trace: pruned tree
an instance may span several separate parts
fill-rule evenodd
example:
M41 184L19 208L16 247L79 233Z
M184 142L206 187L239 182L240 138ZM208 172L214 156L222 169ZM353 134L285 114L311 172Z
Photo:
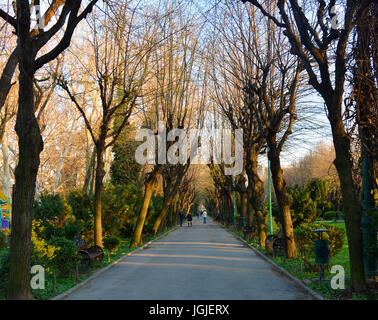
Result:
M96 150L96 160L94 188L94 239L96 245L102 246L101 198L103 191L103 183L106 172L104 158L106 150L114 145L122 130L127 126L129 119L133 113L148 71L151 46L150 38L153 33L153 29L147 29L143 39L138 39L136 34L135 9L128 12L130 3L123 2L110 8L106 3L103 8L104 14L98 13L91 21L91 35L86 43L91 50L89 58L92 64L84 67L93 79L95 86L88 92L77 92L81 87L76 85L77 79L65 79L64 74L58 75L58 84L67 94L81 115L90 134ZM89 103L93 107L99 102L99 121L91 123L87 114L85 105ZM117 127L112 126L115 118L122 119ZM77 96L87 96L81 104ZM93 96L92 90L96 92Z
M353 291L360 292L366 290L366 286L363 263L361 224L361 206L353 179L353 167L350 141L343 120L343 99L346 69L346 53L349 37L363 11L374 1L370 0L349 0L345 2L344 11L344 21L339 21L341 17L335 11L336 0L331 0L328 4L324 1L315 1L281 0L264 2L256 0L242 0L242 2L249 2L260 10L266 18L273 22L276 26L282 29L291 46L291 53L298 58L306 71L309 79L309 83L322 97L326 107L328 117L331 127L336 156L334 163L337 169L340 181L349 247L351 278L350 287ZM277 4L278 10L277 15L267 9L273 2Z
M227 25L226 27L215 31L221 36L216 37L216 42L226 49L214 54L214 60L213 65L218 67L213 71L212 79L215 87L215 101L233 129L243 129L243 148L244 168L243 173L239 175L235 186L240 195L242 207L242 218L248 218L247 223L250 227L255 217L258 225L260 245L264 246L266 235L265 219L262 207L262 196L264 192L263 182L258 174L258 157L265 145L265 137L258 125L257 118L253 116L256 106L253 105L259 102L251 93L243 89L255 79L258 71L255 65L256 55L256 43L260 42L259 28L254 24L255 14L252 10L246 10L241 4L231 1L225 1L225 7L221 14L217 25Z
M276 196L280 210L281 223L286 241L287 256L291 258L297 255L290 213L290 205L286 192L285 183L280 162L280 155L285 143L292 132L296 118L297 92L303 81L301 65L291 57L287 49L283 36L270 20L261 20L262 16L254 7L246 7L239 3L232 1L225 1L224 21L232 21L227 28L222 29L224 41L223 46L227 48L224 54L222 69L216 73L215 81L219 82L218 87L224 91L217 97L223 112L234 128L243 127L245 158L245 170L248 177L248 197L257 220L261 245L265 245L265 219L262 208L263 183L258 174L258 157L264 150L267 145L269 149L268 155L272 165L271 169ZM243 188L243 179L239 179L241 192ZM269 8L270 12L275 9Z
M143 109L143 117L144 126L156 133L163 129L158 128L159 123L165 127L164 135L175 129L189 129L200 115L206 100L206 81L202 81L203 87L195 81L201 77L206 80L206 76L202 75L197 62L199 55L199 39L198 34L200 29L195 30L196 25L191 18L187 18L183 13L185 9L182 4L176 6L174 3L168 3L162 14L159 7L154 15L158 20L159 28L158 33L162 39L152 54L152 61L155 66L150 69L151 76L144 89L146 93L144 99L152 107ZM163 208L156 220L153 227L155 234L166 215L176 196L180 185L189 165L180 161L175 164L167 163L166 151L176 143L176 136L162 145L158 142L158 151L155 155L155 160L145 178L144 185L145 187L143 205L137 221L130 247L135 247L139 245L152 194L158 183L157 179L159 175L163 177L165 186L164 191L164 201Z
M92 0L82 9L82 1L66 0L55 24L45 31L44 28L50 20L51 7L60 1L55 1L47 10L43 18L43 23L39 23L35 28L31 29L31 3L27 0L17 0L15 17L0 8L0 17L13 27L17 35L17 47L13 52L1 75L5 75L6 81L9 85L18 61L20 72L18 81L19 85L18 107L16 124L15 128L18 136L19 146L19 159L15 174L14 198L12 204L12 218L10 267L8 293L8 299L31 299L30 280L30 249L32 218L32 211L35 189L35 185L39 164L39 155L43 148L43 143L35 114L34 83L35 72L48 62L53 60L69 46L74 31L78 24L85 19L98 0ZM63 35L51 50L38 55L42 47L46 46L54 36L58 36L58 32L65 26ZM1 83L0 105L2 107L10 87ZM55 15L55 10L51 16Z

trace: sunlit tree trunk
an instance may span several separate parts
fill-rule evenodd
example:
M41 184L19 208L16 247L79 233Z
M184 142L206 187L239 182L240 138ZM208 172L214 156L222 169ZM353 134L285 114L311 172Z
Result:
M149 206L151 199L152 196L157 184L157 172L153 172L151 177L149 177L145 183L145 189L142 208L139 214L133 235L130 245L130 248L134 248L138 246L140 243L141 238L143 229Z
M268 154L269 159L271 163L271 170L273 183L277 200L280 210L280 217L285 244L286 254L288 258L296 258L298 253L296 247L295 243L293 225L291 217L290 208L290 204L287 193L286 189L286 185L285 181L283 177L283 173L280 162L279 154L271 144Z
M101 142L101 140L98 145L97 158L97 162L95 180L94 206L94 238L95 244L101 247L103 246L102 239L102 214L101 207L102 209L101 200L103 192L103 180L105 175L104 164L104 158L103 160L105 150L103 146L106 141Z

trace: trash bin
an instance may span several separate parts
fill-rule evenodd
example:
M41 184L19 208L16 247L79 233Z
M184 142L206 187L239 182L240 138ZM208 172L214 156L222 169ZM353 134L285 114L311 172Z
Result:
M315 256L315 263L318 264L329 264L329 258L330 254L329 245L329 241L324 239L317 239L319 240L315 240L314 246Z
M317 229L312 231L318 233L319 237L319 239L315 240L314 244L315 262L315 263L320 265L320 269L319 278L321 281L324 277L324 266L325 264L329 264L330 257L329 242L328 240L322 238L323 231L324 232L329 232L329 230L327 229Z

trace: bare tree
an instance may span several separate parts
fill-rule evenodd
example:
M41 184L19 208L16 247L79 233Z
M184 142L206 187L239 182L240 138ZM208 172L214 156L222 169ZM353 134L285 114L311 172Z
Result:
M224 21L231 21L226 28L222 28L223 36L222 46L226 48L223 60L222 69L215 74L215 81L219 83L219 77L224 82L218 84L218 88L222 88L223 92L218 97L219 104L234 128L243 127L245 156L245 170L248 177L248 197L257 219L261 246L265 244L265 219L262 208L263 183L258 174L258 155L263 152L266 144L269 148L268 156L272 164L271 170L277 199L281 214L281 223L286 241L287 257L294 258L297 254L290 212L290 205L286 191L280 160L280 154L285 143L292 132L294 123L296 119L295 108L297 103L297 90L301 83L302 79L300 75L302 68L290 55L280 34L271 21L261 21L262 15L253 7L247 7L232 1L225 1ZM239 190L243 191L243 179L239 179Z
M242 2L249 2L255 6L271 21L281 29L291 44L291 53L299 58L308 75L310 83L323 99L327 110L327 114L331 127L336 156L335 163L338 173L342 192L343 204L349 247L351 278L350 287L353 291L360 292L366 290L366 286L363 262L361 224L361 206L353 178L353 167L350 141L344 125L342 108L346 68L346 53L349 36L363 10L374 1L368 0L359 1L355 0L347 0L344 7L344 20L340 29L335 10L336 0L331 0L328 4L324 1L317 1L277 0L279 15L270 12L267 8L273 1L268 1L264 4L257 0L242 0Z
M83 118L87 129L96 147L96 167L94 201L94 229L95 245L102 246L101 198L103 190L103 182L106 172L104 166L104 156L107 149L114 145L121 132L126 125L133 112L147 73L151 45L149 37L153 30L146 30L144 38L137 43L135 31L134 11L128 12L128 3L122 3L116 6L112 7L113 13L110 13L110 9L106 4L104 9L106 13L104 17L100 15L95 17L91 26L92 31L91 38L87 43L91 45L93 66L92 70L88 70L95 80L97 96L93 97L101 103L101 117L97 127L90 122L84 107L77 99L78 92L74 93L72 89L75 79L66 80L61 76L58 83L66 92ZM118 127L112 129L113 121L117 116L122 120ZM85 91L80 94L85 95Z
M11 56L12 63L7 64L3 71L7 76L8 83L10 83L14 71L10 70L9 64L15 69L14 60L18 61L20 71L18 107L16 126L16 130L19 140L19 161L15 173L15 179L14 198L12 204L12 211L13 215L11 237L10 271L9 276L8 299L31 299L30 282L30 249L32 218L32 208L33 204L36 178L39 165L39 155L43 148L43 142L41 138L40 130L34 113L35 109L34 92L34 78L35 72L48 62L54 59L69 46L72 35L76 27L87 15L91 11L97 0L92 0L80 13L81 1L67 0L56 23L47 30L43 30L40 26L31 31L31 19L30 4L28 0L17 0L16 5L16 18L0 8L0 17L13 27L17 35L17 47ZM55 47L46 53L37 57L38 52L60 31L65 24L66 26L64 34ZM2 85L0 98L5 101L7 94L2 92ZM8 85L6 91L10 90ZM2 100L0 106L4 105Z
M201 75L197 62L199 51L198 29L194 30L197 25L192 22L193 18L185 18L183 6L172 3L168 3L162 14L158 11L155 15L159 21L160 28L158 32L162 39L153 54L152 61L155 67L151 69L152 76L146 87L147 92L146 97L152 107L148 113L144 112L146 126L156 132L159 121L165 124L165 128L167 132L173 129L189 129L195 120L195 116L199 117L205 103L206 89L206 80L202 81L202 87L196 81ZM163 176L164 184L164 202L162 210L154 223L153 229L155 234L174 200L180 185L189 165L180 163L173 166L165 161L160 162L160 156L158 155L152 169L147 175L144 183L145 187L145 192L143 206L139 216L130 246L134 247L139 244L150 200L157 181L157 174ZM167 140L167 144L158 150L168 149L176 142ZM206 79L206 75L202 77Z

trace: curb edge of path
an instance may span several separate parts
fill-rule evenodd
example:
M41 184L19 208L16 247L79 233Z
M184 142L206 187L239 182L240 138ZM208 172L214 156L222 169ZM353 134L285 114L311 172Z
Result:
M177 229L178 228L177 226L172 229L158 237L153 240L149 241L141 247L137 248L130 252L124 255L120 258L112 263L104 267L97 271L88 278L85 280L79 283L70 289L54 297L49 299L50 300L62 300L64 299L87 284L91 281L95 279L105 272L136 252L149 248L147 247L153 242L166 236L170 233Z
M305 291L316 299L319 300L324 300L324 298L318 293L313 290L307 286L299 279L290 274L290 273L278 265L262 253L247 242L246 240L235 234L220 223L216 222L219 225L234 236L239 240L244 243L251 249L260 257L274 267L277 271L285 276L290 280L300 287Z

